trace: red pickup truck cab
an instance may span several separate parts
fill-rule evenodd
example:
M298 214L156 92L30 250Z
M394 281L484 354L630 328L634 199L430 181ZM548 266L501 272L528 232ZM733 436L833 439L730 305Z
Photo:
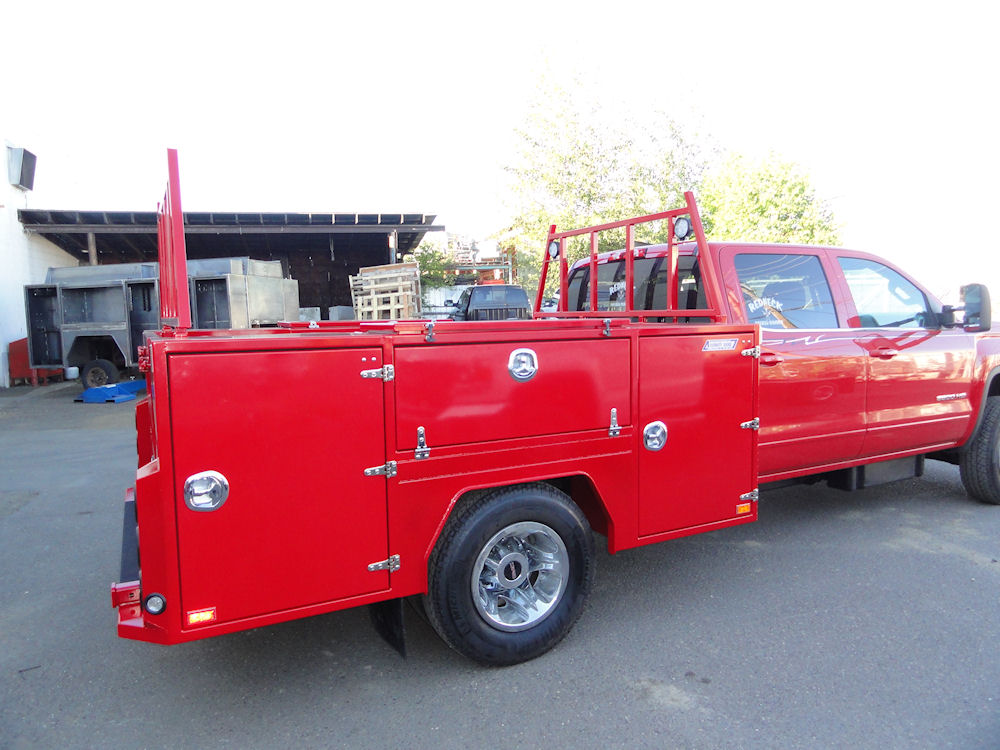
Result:
M966 288L965 323L956 325L954 309L941 304L928 290L888 261L870 254L840 248L710 241L706 246L719 281L729 322L760 324L759 478L763 482L822 478L846 490L922 473L924 456L961 464L963 483L972 497L1000 504L1000 335L990 331L989 294L978 284ZM569 312L590 310L591 276L596 276L596 311L625 309L625 250L578 261L569 270L561 309ZM634 248L632 310L655 310L667 307L669 256L667 244ZM678 308L704 308L705 288L695 242L679 245L676 299ZM694 316L679 321L703 322Z

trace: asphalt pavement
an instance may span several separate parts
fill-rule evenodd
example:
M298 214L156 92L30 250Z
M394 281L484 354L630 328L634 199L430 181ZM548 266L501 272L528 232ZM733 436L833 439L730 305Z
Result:
M1000 509L965 497L957 468L929 460L925 477L852 493L805 485L762 493L758 523L618 553L601 552L590 606L566 640L542 658L511 668L482 668L448 649L418 616L408 617L408 658L402 659L372 631L366 610L350 610L169 648L118 639L107 586L118 574L122 497L135 475L133 404L74 404L78 385L0 390L0 748L178 747L433 748L1000 748Z

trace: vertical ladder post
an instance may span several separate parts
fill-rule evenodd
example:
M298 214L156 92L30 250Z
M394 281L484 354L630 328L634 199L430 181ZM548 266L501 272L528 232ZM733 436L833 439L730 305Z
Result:
M160 309L161 325L172 327L180 331L191 329L191 317L182 208L180 194L177 149L168 149L168 184L158 216L158 253L160 265Z
M632 312L634 292L633 288L634 282L634 225L630 223L626 225L626 271L625 288L626 299L624 308L626 312Z
M684 193L687 208L694 230L699 253L706 261L699 264L707 291L707 297L713 300L714 306L710 311L713 318L719 323L726 323L727 319L724 311L721 291L718 280L715 275L714 261L706 256L710 252L698 210L692 192L688 191Z
M589 283L589 308L591 312L596 312L598 308L597 259L598 249L598 244L597 233L592 231L590 235Z

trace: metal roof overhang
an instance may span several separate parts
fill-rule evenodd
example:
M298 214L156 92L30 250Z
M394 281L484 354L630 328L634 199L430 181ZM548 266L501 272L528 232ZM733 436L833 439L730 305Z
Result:
M387 237L395 233L397 252L405 253L414 250L428 231L442 231L444 227L433 223L436 215L392 213L281 213L185 212L185 231L192 257L206 257L230 254L262 258L317 249L319 245L344 241L361 248L369 247L374 251L387 249ZM82 261L88 258L88 235L94 235L99 263L155 261L157 257L156 213L21 209L17 215L27 233L42 235ZM322 235L329 236L329 241L321 240Z

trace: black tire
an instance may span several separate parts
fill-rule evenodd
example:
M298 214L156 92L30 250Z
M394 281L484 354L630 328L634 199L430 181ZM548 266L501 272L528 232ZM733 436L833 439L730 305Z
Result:
M1000 504L1000 396L988 397L979 429L962 454L960 460L960 471L963 484L967 492L971 497L990 504Z
M115 365L110 361L103 359L99 359L88 362L81 370L80 377L82 385L84 389L117 383L119 379L119 371Z
M428 593L423 600L430 623L448 645L469 658L488 665L501 666L525 662L550 650L565 636L582 613L593 582L595 565L593 536L585 516L569 497L547 484L537 483L493 491L458 509L449 520L432 553L429 564Z

